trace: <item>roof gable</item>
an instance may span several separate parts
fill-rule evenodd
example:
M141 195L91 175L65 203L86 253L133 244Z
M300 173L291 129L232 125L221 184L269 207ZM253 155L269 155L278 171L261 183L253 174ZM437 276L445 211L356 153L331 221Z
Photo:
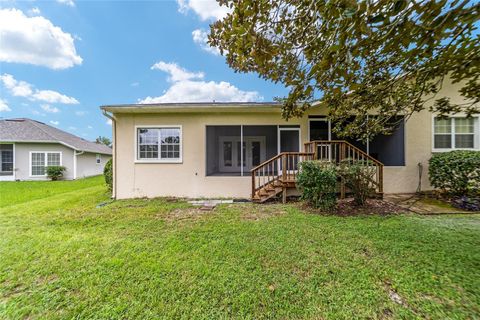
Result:
M98 144L81 138L38 121L25 118L21 118L17 119L8 119L0 120L0 141L17 142L36 142L61 143L75 150L95 153L112 154L111 148L102 144Z

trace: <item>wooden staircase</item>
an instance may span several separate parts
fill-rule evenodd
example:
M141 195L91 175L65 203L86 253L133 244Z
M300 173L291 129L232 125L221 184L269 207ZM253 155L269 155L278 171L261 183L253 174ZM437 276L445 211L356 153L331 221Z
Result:
M286 202L286 198L288 189L296 188L296 182L300 163L307 160L319 160L331 162L337 165L343 162L348 161L360 163L367 165L375 171L375 176L372 183L378 195L383 196L383 164L355 146L346 141L340 140L332 141L313 141L305 143L305 148L306 152L283 152L264 162L251 170L252 184L252 201L262 203L270 199L277 197L281 194L283 202ZM346 190L345 185L342 180L340 183L340 194L341 198L345 198Z

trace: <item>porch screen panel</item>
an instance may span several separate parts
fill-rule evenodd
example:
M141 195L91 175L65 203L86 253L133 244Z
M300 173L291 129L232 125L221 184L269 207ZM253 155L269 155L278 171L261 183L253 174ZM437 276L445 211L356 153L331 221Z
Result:
M241 176L241 152L245 149L240 146L241 128L240 126L206 126L206 172L207 176L212 176L216 175L221 176Z
M331 128L332 128L331 139L334 140L344 140L348 142L361 150L365 152L367 152L367 144L359 140L353 138L345 137L341 137L333 131L334 125L335 127L334 123L332 123ZM351 118L347 119L347 122L353 122L355 118L353 117L349 117Z
M277 126L274 125L270 126L260 126L243 126L243 132L244 144L246 149L245 156L245 160L244 175L249 175L252 168L257 166L263 162L277 155L278 147L278 133Z
M399 122L398 126L390 135L386 135L380 134L374 137L369 143L369 147L370 155L381 162L387 166L401 166L405 165L405 130L404 126L403 117L397 117L391 121Z

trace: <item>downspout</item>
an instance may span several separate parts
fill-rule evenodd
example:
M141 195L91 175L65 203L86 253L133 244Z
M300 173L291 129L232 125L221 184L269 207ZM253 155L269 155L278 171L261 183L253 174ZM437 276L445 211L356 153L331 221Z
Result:
M112 179L113 180L112 187L112 198L116 199L116 192L117 188L116 183L117 179L116 160L116 121L116 117L112 114L108 113L106 110L102 109L102 114L106 117L112 121L112 176L113 174Z

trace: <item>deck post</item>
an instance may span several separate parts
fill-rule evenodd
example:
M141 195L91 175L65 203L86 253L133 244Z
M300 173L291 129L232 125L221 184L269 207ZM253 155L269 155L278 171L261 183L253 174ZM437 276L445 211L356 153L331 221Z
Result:
M255 178L256 174L254 173L257 171L253 170L252 170L251 174L252 182L252 188L251 192L252 190L251 199L253 200L255 195L256 183Z
M286 158L286 154L282 154L282 203L286 203L286 189L287 191L286 184L287 175Z

